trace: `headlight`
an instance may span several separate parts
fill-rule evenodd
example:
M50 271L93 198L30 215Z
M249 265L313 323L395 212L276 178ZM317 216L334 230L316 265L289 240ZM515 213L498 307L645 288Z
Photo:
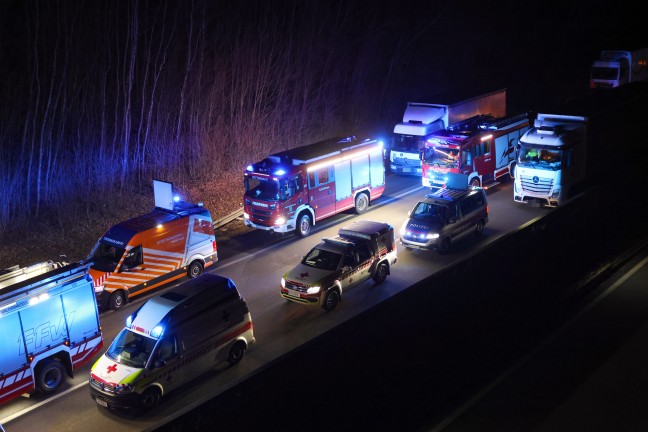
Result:
M437 233L429 233L426 235L426 239L435 239L439 238L439 234Z
M285 288L285 279L283 276L281 279L281 287L284 288Z
M554 189L553 194L552 192L551 198L558 198L560 194L561 190L559 189Z
M319 292L320 290L320 286L312 286L307 289L307 294L315 294Z
M95 285L94 288L95 293L100 293L104 291L104 289L105 285L101 284L103 285Z
M249 219L249 214L245 212L243 214L244 219L247 219L245 220Z
M286 221L287 220L283 217L280 217L275 220L275 225L281 225L285 223Z
M117 394L125 394L132 393L135 387L131 384L122 384L114 387L114 392Z

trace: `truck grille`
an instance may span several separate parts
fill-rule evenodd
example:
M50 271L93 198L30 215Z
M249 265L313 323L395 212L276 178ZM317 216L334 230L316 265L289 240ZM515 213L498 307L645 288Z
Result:
M94 387L98 389L113 393L115 392L115 387L101 382L91 377L90 380L90 384Z
M255 215L264 216L268 216L272 213L270 211L262 210L252 207L251 209L251 213Z
M288 289L295 291L298 291L306 294L307 288L301 284L287 280L285 282L285 287Z
M530 193L547 194L550 192L553 186L553 180L552 178L533 176L528 176L522 175L520 178L523 191L530 192Z
M416 159L410 159L393 156L393 162L396 164L406 166L419 167L422 165L421 164L420 160Z

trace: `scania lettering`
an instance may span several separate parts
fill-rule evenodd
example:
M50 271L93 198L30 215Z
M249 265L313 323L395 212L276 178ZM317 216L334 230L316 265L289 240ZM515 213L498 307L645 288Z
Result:
M382 143L376 140L358 140L354 137L331 139L274 154L257 163L248 166L244 176L245 191L244 198L244 219L247 226L278 233L294 231L299 236L307 236L316 223L330 216L352 208L359 214L365 212L371 203L383 194L385 187L385 171L382 155Z
M515 146L520 136L530 127L526 114L508 117L497 118L486 115L479 115L452 125L446 129L437 132L428 139L421 154L423 168L422 185L434 189L444 188L448 182L450 177L458 174L467 176L469 186L488 188L499 183L500 178L509 174L509 165L515 158Z
M103 346L103 341L92 281L88 273L90 263L79 262L70 264L48 261L22 268L16 266L0 271L0 405L23 394L35 392L50 394L56 391L66 376L73 377L73 372L93 359Z

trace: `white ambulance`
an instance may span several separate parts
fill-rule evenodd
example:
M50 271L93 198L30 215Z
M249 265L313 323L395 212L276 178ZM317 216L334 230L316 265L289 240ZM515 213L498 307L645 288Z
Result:
M220 362L226 361L233 365L240 361L249 345L255 341L251 316L247 305L234 284L230 279L210 273L206 273L149 300L127 319L126 326L117 336L106 351L93 365L90 376L90 388L91 396L99 406L115 409L151 409L156 406L162 396L204 373Z

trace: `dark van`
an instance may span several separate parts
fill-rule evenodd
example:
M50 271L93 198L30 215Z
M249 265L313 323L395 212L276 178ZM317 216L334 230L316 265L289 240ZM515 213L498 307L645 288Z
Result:
M441 254L447 253L453 243L471 233L479 237L488 221L489 207L484 189L476 187L469 187L461 190L449 189L441 189L432 194L428 194L408 213L408 217L402 225L400 243L407 248L420 249L436 249Z

